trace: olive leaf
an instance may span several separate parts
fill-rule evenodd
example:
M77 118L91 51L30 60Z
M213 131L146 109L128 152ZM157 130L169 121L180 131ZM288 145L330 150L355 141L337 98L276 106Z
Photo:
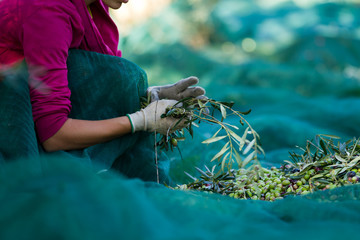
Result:
M227 117L226 112L226 111L223 105L221 104L220 103L220 108L223 120L224 119L226 119L226 115Z
M228 136L216 136L218 137L214 137L203 141L202 143L207 144L219 141L227 137Z
M237 140L240 145L243 144L245 144L245 141L241 138L236 133L229 129L230 130L228 130L231 136L232 137L236 140Z
M251 161L255 154L255 151L251 152L243 161L241 167L244 167Z
M223 147L210 161L210 162L214 161L214 160L219 158L229 149L228 144L229 146L229 142L227 142Z
M242 160L240 154L239 155L238 151L234 150L235 155L235 159L239 167L242 166Z
M244 149L243 154L247 154L254 145L256 141L256 139L254 139L247 145L248 146Z

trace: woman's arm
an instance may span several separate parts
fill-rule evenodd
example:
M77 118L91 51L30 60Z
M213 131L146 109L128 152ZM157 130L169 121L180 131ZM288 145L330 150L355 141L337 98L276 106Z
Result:
M38 139L42 143L55 135L67 120L71 109L70 95L70 90L68 86L67 71L67 60L69 49L74 48L80 44L83 28L81 19L71 1L42 1L29 4L31 14L23 19L22 30L19 40L23 47L24 58L27 64L29 73L30 97L34 123ZM42 72L37 71L39 67L45 71Z
M73 119L69 118L56 134L51 137L42 143L45 150L49 152L61 150L70 150L79 149L91 146L100 143L108 141L126 134L131 133L131 124L128 117L124 116L125 117L112 118L112 119L92 121L86 120L81 120Z
M43 146L46 151L68 150L85 148L96 144L108 141L132 132L134 133L140 131L156 132L164 135L185 127L189 124L184 120L179 123L179 119L171 117L162 117L168 107L173 106L179 102L175 100L159 100L149 104L147 107L126 116L103 120L92 121L86 120L67 119L58 132L43 142Z

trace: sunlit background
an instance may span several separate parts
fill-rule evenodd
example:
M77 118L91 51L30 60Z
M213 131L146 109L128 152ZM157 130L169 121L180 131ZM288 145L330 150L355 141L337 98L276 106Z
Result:
M120 9L111 11L112 16L116 23L118 27L119 31L122 36L126 36L131 34L131 29L136 26L144 23L148 19L158 14L165 7L172 1L170 0L157 0L153 1L143 0L130 0L128 3L123 5Z
M289 151L293 151L298 146L304 146L306 141L313 139L316 134L332 134L341 136L344 140L360 136L360 1L356 0L338 1L310 0L164 0L131 0L119 10L112 12L120 31L120 48L123 52L123 56L141 66L148 74L149 84L153 85L173 83L182 78L192 75L198 76L209 97L223 101L235 101L235 107L241 110L253 109L247 119L260 134L264 148L267 153L266 161L275 163L286 159ZM204 139L212 135L211 127L201 125L191 145L187 139L180 147L183 151L184 158L191 159L189 167L211 159L217 147L210 148L199 144ZM187 168L177 161L179 156L174 154L174 167ZM202 156L194 156L200 149Z
M166 0L156 0L152 1L140 0L131 0L121 8L111 12L119 29L121 41L120 47L123 51L126 57L131 58L144 52L149 53L163 45L180 44L191 50L198 51L199 55L205 55L212 60L236 64L258 57L272 56L282 50L298 41L313 38L315 46L321 47L326 43L325 38L332 38L341 37L359 39L360 35L359 21L357 17L360 1L356 0L333 1L317 0L275 0L271 1L263 0L250 1L238 0L186 0L182 1ZM319 56L305 50L295 57L302 57L312 60ZM353 74L356 70L347 65L349 74ZM163 81L156 75L157 81ZM146 60L146 65L151 63ZM176 53L172 53L175 58Z

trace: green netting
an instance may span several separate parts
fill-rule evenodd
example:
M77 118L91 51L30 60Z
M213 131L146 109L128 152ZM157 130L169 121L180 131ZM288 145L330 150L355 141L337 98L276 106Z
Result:
M0 82L0 163L5 163L3 162L19 158L30 158L39 156L37 142L34 130L34 124L32 120L32 116L28 86L27 80L26 67L23 65L7 75L4 81Z
M112 172L96 174L93 169L79 163L76 159L64 158L45 158L35 161L17 161L9 164L1 170L0 180L1 184L0 191L0 239L215 239L243 238L248 239L277 239L281 238L302 239L327 239L352 238L357 235L360 218L359 214L360 206L360 189L358 185L311 194L304 197L296 196L273 202L241 200L233 199L222 195L176 190L172 190L160 185L148 183L138 180L127 179Z
M134 30L122 43L125 57L139 64L147 71L150 84L166 84L190 75L197 75L209 96L217 100L234 101L238 110L253 110L246 118L260 135L262 144L267 154L260 162L265 166L279 166L297 146L303 146L318 133L341 135L343 141L360 136L359 59L359 7L339 1L323 4L302 5L313 1L282 1L267 5L262 1L232 0L210 1L204 0L192 1L180 0L173 3L160 15ZM15 107L7 101L8 91L16 88L4 88L7 84L1 86L1 137L1 158L12 160L0 168L0 239L205 239L339 239L357 237L360 220L360 188L358 184L317 192L302 196L293 196L272 202L234 199L223 195L191 191L172 190L162 185L128 177L140 177L145 180L155 180L154 156L147 137L133 136L127 144L135 144L136 151L124 151L125 147L116 141L82 151L64 152L60 155L37 158L38 153L32 125L27 93L23 88L13 102L20 101ZM89 81L87 77L110 74L114 70L114 78L135 76L144 80L143 72L126 60L112 59L95 54L86 54L81 51L72 51L70 55L70 74L80 78L79 82L71 82L74 108L72 114L82 118L97 119L123 113L117 107L125 96L118 96L125 88L121 85L98 84L99 91L94 99L87 99L96 81ZM201 168L220 150L221 143L209 146L200 143L217 131L213 125L201 125L194 129L194 139L188 136L185 142L179 142L180 155L177 149L167 154L170 160L170 176L175 183L186 183L192 180L183 171L198 177L194 166ZM17 124L20 135L15 135L4 120L10 118L10 114L21 115ZM242 42L247 37L257 42L256 52L244 52ZM192 48L187 40L197 37L199 32L205 33L203 45ZM113 165L124 174L114 170L97 174L98 170ZM116 70L118 64L126 69L137 69L134 73ZM119 153L131 162L125 160L113 162ZM77 104L76 94L83 101L89 101L86 105ZM138 97L147 86L140 83ZM136 109L139 102L136 96L131 109ZM229 123L237 124L237 119L228 118ZM140 147L139 156L137 146L147 145L147 151ZM167 170L169 162L164 160L163 169ZM13 113L7 109L21 109ZM206 22L197 16L206 16ZM95 62L98 69L91 65Z

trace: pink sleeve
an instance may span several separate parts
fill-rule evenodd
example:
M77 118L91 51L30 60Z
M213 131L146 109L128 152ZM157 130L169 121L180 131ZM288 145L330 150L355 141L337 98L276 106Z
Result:
M121 57L122 57L122 53L121 50L117 50L116 55L116 56Z
M34 14L25 20L23 26L23 36L22 41L25 59L29 67L30 79L30 95L33 111L33 117L36 129L40 142L43 142L55 134L60 129L67 119L71 108L70 95L70 91L68 87L66 62L73 35L72 27L69 15L59 9L51 7L42 7ZM39 67L46 72L39 71Z

